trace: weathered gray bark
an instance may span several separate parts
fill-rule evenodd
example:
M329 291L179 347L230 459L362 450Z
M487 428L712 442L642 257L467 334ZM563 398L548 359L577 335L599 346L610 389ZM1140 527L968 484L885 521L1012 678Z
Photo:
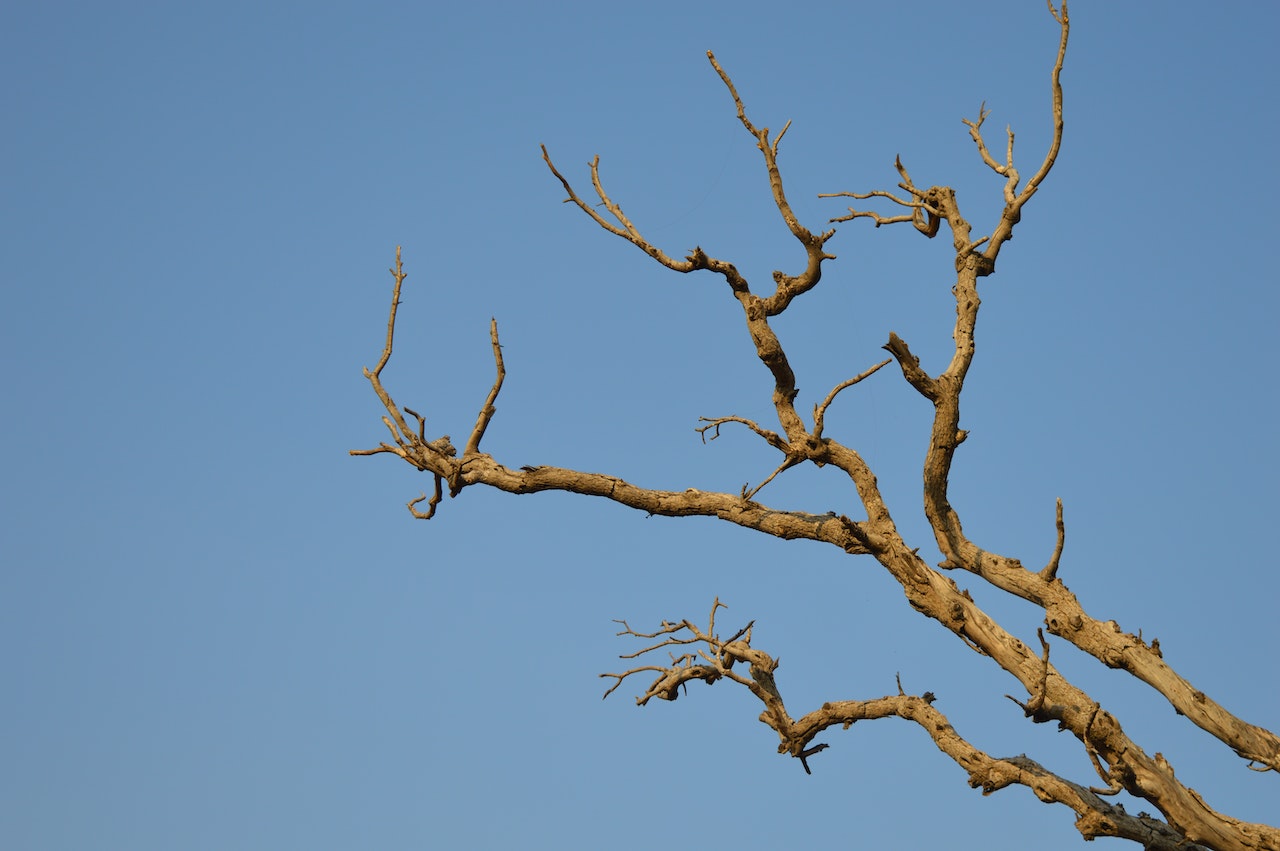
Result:
M709 52L708 58L733 99L738 119L761 151L774 201L788 230L806 251L807 265L796 275L774 272L772 293L758 296L733 264L697 249L677 260L646 239L604 190L597 157L591 164L592 202L580 197L543 149L544 159L572 202L601 227L635 245L663 266L678 272L708 271L723 278L740 307L758 357L773 377L773 400L779 432L738 416L705 420L704 434L731 423L745 426L781 453L777 469L759 485L736 494L644 489L612 476L554 467L508 468L479 449L506 374L495 321L490 330L497 375L460 455L448 436L428 440L424 418L394 402L380 379L392 352L399 295L405 277L398 248L385 348L375 369L364 371L385 408L390 441L352 455L392 454L433 475L434 491L408 503L414 517L431 518L448 488L451 497L476 484L515 493L560 490L612 500L651 514L712 516L783 539L803 538L833 544L852 556L871 556L899 582L912 606L1012 675L1028 693L1023 712L1033 723L1054 722L1077 738L1101 778L1101 786L1085 786L1054 774L1027 757L995 758L972 746L933 705L930 693L829 702L794 720L772 675L778 662L751 644L752 624L723 639L716 630L717 599L705 628L683 619L645 634L623 623L623 634L650 640L645 648L623 658L638 658L653 650L683 648L670 662L640 665L614 675L610 693L635 673L657 675L638 701L675 700L688 681L735 681L763 703L761 720L779 734L779 751L807 761L826 746L812 740L829 727L891 716L916 722L941 751L967 770L970 784L989 793L1014 784L1027 786L1044 802L1064 804L1077 813L1076 826L1083 837L1118 836L1155 848L1280 849L1280 829L1222 815L1178 779L1160 753L1149 755L1098 702L1066 679L1050 660L1050 645L1041 631L1038 649L1027 646L980 609L945 572L960 569L1043 609L1045 629L1111 667L1124 669L1160 693L1176 711L1259 770L1280 770L1280 737L1235 717L1172 670L1157 645L1090 616L1057 575L1064 537L1062 505L1057 508L1058 544L1047 566L1033 570L970 541L947 494L953 456L967 434L960 427L960 399L974 353L980 279L994 273L999 253L1053 167L1062 140L1063 102L1061 78L1070 25L1065 4L1049 8L1062 33L1051 77L1053 138L1037 169L1025 183L1014 163L1014 136L1010 130L1003 162L992 156L981 132L986 109L967 125L980 157L1003 181L1003 212L991 233L976 239L951 187L917 187L899 160L899 192L837 193L825 196L880 200L900 208L895 216L851 209L831 223L869 217L878 226L906 222L931 239L947 224L954 247L955 349L944 372L928 375L905 341L892 333L884 347L892 357L837 385L814 410L811 427L795 406L796 378L770 320L819 283L832 229L814 233L799 222L787 200L778 163L781 136L753 125L728 74ZM824 435L824 414L836 395L891 362L896 362L906 382L934 405L933 422L923 470L925 513L945 560L935 568L901 537L871 470L858 451ZM769 507L754 498L777 474L802 463L836 467L847 475L859 495L863 518L833 513L818 515ZM1149 802L1160 815L1130 814L1105 798L1122 790Z

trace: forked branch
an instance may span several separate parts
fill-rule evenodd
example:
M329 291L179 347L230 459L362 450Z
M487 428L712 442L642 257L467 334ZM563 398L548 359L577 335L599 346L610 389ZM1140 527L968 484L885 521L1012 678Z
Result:
M490 339L497 374L460 458L448 435L430 441L426 436L426 419L414 409L398 407L382 383L382 375L392 356L402 282L406 278L397 248L397 259L392 271L394 281L386 342L375 370L363 370L388 414L382 419L392 438L372 449L349 450L351 455L395 454L417 469L434 475L433 497L422 495L408 502L408 510L417 519L432 519L442 499L442 483L448 483L450 496L457 496L466 486L481 485L511 493L522 494L556 490L604 498L655 516L711 516L779 538L823 541L850 553L867 553L860 524L831 512L823 514L774 509L737 494L701 491L693 487L675 491L640 487L614 476L541 465L523 465L517 470L502 464L480 449L481 440L493 418L496 401L506 375L496 321L490 321ZM779 446L787 446L780 436L751 424L760 435L771 436ZM429 507L424 512L416 507L425 501ZM416 421L412 427L405 419L406 413Z
M620 634L650 641L642 649L620 657L632 660L660 650L679 649L666 664L658 662L635 666L625 671L599 675L615 681L604 694L606 698L631 677L644 674L657 675L635 701L644 706L652 698L675 701L693 680L712 685L723 680L733 682L749 690L763 705L760 720L779 735L778 752L799 759L806 773L812 773L807 759L828 748L830 743L813 744L813 740L826 730L838 726L846 730L858 722L894 717L913 722L930 737L935 747L967 772L970 786L981 789L984 796L1016 784L1030 789L1041 801L1069 806L1077 815L1076 828L1085 839L1110 836L1128 839L1166 851L1185 851L1191 847L1182 835L1167 823L1146 814L1130 815L1122 806L1110 804L1088 787L1065 778L1024 756L992 757L961 736L944 714L935 707L936 696L928 692L920 696L904 694L899 683L898 694L863 700L831 701L793 721L777 682L778 660L752 645L753 621L727 639L717 635L714 619L717 609L726 607L716 598L706 630L687 619L676 622L664 621L658 630L646 633L634 630L623 620ZM747 671L734 668L741 662Z
M735 85L711 53L707 56L733 99L738 120L755 140L764 161L773 200L789 231L806 250L807 264L797 275L774 271L772 295L758 296L733 264L696 248L677 260L649 241L603 187L597 156L589 165L596 203L583 200L542 150L544 160L575 206L602 228L640 248L666 268L685 273L705 269L722 277L741 308L755 352L773 379L772 400L781 428L773 431L743 417L702 418L702 438L731 422L744 425L782 454L779 464L759 485L737 494L644 488L612 476L533 464L513 469L480 450L493 416L506 373L495 320L489 326L496 376L460 456L447 435L428 440L426 417L398 407L381 382L391 356L404 271L397 250L386 342L376 368L364 371L385 409L390 440L352 455L393 454L433 476L434 490L408 503L414 517L432 518L448 482L450 497L475 484L519 494L558 490L603 498L655 515L711 516L779 538L822 541L855 555L871 555L899 582L911 605L1009 673L1030 695L1018 705L1033 722L1055 721L1080 742L1104 785L1091 789L1052 773L1026 757L993 758L959 736L926 694L831 702L793 721L776 682L777 659L752 646L752 623L723 639L716 631L717 598L705 629L690 621L666 622L653 633L639 633L623 622L622 633L648 641L630 660L664 649L670 658L616 673L606 696L637 673L655 677L637 701L677 699L692 681L732 681L749 690L765 707L760 719L780 735L780 752L790 753L810 772L809 759L828 746L813 739L829 727L890 716L913 721L987 793L1015 784L1030 787L1040 799L1072 807L1082 836L1122 836L1155 848L1251 848L1280 850L1280 830L1239 821L1216 812L1180 779L1160 753L1150 757L1098 703L1051 664L1047 634L1063 638L1107 665L1128 671L1163 694L1177 711L1260 767L1280 768L1280 738L1236 718L1171 670L1158 645L1090 617L1060 580L1065 534L1060 500L1056 512L1056 547L1043 570L1026 570L1018 560L979 547L967 537L948 491L954 455L969 433L960 427L960 397L975 354L979 280L994 273L996 257L1056 160L1063 134L1061 75L1069 29L1066 2L1059 8L1048 6L1060 29L1060 44L1051 77L1054 134L1044 161L1024 187L1014 161L1014 134L1008 130L1003 162L989 149L982 135L986 104L967 125L981 160L1004 180L1002 216L992 233L975 239L950 186L918 187L898 158L899 192L835 193L842 196L882 201L897 208L893 215L854 210L832 221L870 218L878 225L909 222L926 237L936 236L945 220L953 237L955 277L951 289L956 312L950 361L940 370L928 371L904 340L890 331L886 346L907 384L932 404L933 420L923 463L924 509L944 561L934 568L900 534L869 466L855 450L824 434L826 413L838 394L883 368L887 360L835 386L814 409L811 430L796 410L797 378L770 320L819 282L824 261L835 259L823 247L834 231L815 233L799 223L786 197L778 164L779 144L790 123L774 138L749 118ZM806 462L841 471L855 492L863 520L833 510L823 514L773 509L754 501L762 488L785 470ZM962 570L1044 609L1038 654L984 613L944 570ZM1122 790L1153 803L1165 820L1130 815L1100 798Z

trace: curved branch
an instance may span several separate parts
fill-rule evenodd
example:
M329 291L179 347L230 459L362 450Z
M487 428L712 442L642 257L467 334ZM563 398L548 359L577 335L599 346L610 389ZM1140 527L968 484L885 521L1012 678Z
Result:
M1056 501L1056 524L1057 536L1055 548L1045 568L1039 574L1041 579L1047 582L1052 582L1055 578L1059 568L1065 542L1065 528L1062 501L1060 497Z
M984 116L981 111L978 122L966 122L985 162L1007 178L1004 193L1006 203L999 222L991 234L983 255L993 269L1001 247L1011 238L1014 227L1020 222L1022 209L1038 190L1052 169L1061 148L1064 130L1063 91L1061 83L1061 74L1064 64L1070 29L1067 0L1062 0L1060 9L1055 9L1051 0L1047 0L1048 9L1060 26L1060 41L1051 75L1051 85L1053 129L1049 147L1041 164L1022 190L1015 195L1019 176L1013 165L1014 133L1008 129L1008 151L1006 164L1003 168L997 167L981 140L979 127Z
M725 416L715 418L699 417L699 421L709 424L695 429L705 444L707 440L706 431L713 431L712 435L709 439L714 440L720 436L720 427L727 423L735 423L743 425L763 439L771 446L783 452L789 452L790 448L782 437L775 432L761 427L752 420L737 416Z
M814 406L814 425L813 434L815 438L821 438L824 427L824 422L826 410L840 392L860 382L874 374L891 361L886 359L857 375L835 386L828 394L821 403Z
M409 503L415 517L433 516L446 480L452 497L474 483L514 493L560 490L608 499L652 514L713 516L781 538L820 540L856 554L871 554L899 582L911 605L1009 672L1032 696L1022 707L1032 722L1055 720L1080 741L1106 787L1099 792L1075 785L1025 758L993 759L957 737L927 695L831 703L793 722L773 678L778 662L752 646L750 624L725 641L714 634L716 600L706 632L685 620L643 637L661 639L632 657L663 647L686 648L667 665L645 665L614 676L614 688L641 670L659 675L645 696L674 700L690 680L732 680L749 689L766 707L761 719L779 733L782 745L809 772L808 760L827 745L812 745L813 736L833 724L893 715L917 722L988 792L1019 782L1045 800L1068 804L1079 813L1082 835L1122 835L1155 847L1186 847L1189 839L1217 848L1280 848L1280 830L1227 819L1179 780L1161 754L1149 755L1126 735L1119 722L1052 666L1043 633L1039 655L992 620L955 582L923 561L900 537L868 465L854 450L822 436L824 413L839 392L884 365L839 385L814 410L814 429L808 431L795 409L796 377L769 320L819 281L827 232L816 235L799 225L786 198L777 164L779 143L789 124L770 142L768 128L754 127L730 78L708 52L708 58L733 97L740 123L754 136L765 160L774 201L790 231L804 245L809 264L799 276L774 272L775 293L766 299L755 295L734 266L696 249L679 261L649 243L602 187L597 156L591 163L591 181L601 204L591 206L577 195L543 150L544 160L576 206L606 230L636 245L667 268L682 272L705 269L723 276L741 306L758 357L774 378L773 400L782 434L733 416L708 421L701 433L727 422L743 422L787 456L765 483L793 464L833 465L850 476L867 516L859 522L834 512L820 515L766 508L750 498L765 484L739 495L642 488L612 476L551 467L509 469L478 449L505 375L495 321L490 331L498 374L460 459L447 436L427 441L423 416L398 408L381 383L380 373L390 359L402 274L398 248L387 341L376 369L364 371L383 403L391 442L351 454L394 454L435 477L435 494L424 513L415 509L425 495ZM984 163L1006 178L1003 215L993 234L974 240L951 187L917 188L899 159L895 162L906 197L878 191L852 197L885 199L911 212L891 217L853 211L841 220L867 216L878 224L909 221L928 237L947 221L956 254L954 350L947 368L935 376L927 373L905 343L891 332L887 346L907 382L933 403L934 417L923 471L925 512L944 557L941 568L961 568L1044 608L1046 627L1112 667L1123 668L1158 689L1179 710L1248 759L1273 768L1280 766L1280 741L1268 731L1240 722L1167 667L1159 646L1088 617L1058 577L1065 533L1058 503L1058 543L1048 565L1038 572L1026 571L1018 561L981 550L967 538L947 493L954 453L968 433L960 428L960 395L974 356L979 279L993 273L996 256L1056 159L1062 136L1061 72L1069 28L1065 0L1060 10L1050 9L1062 32L1052 77L1055 130L1048 154L1033 179L1019 192L1010 130L1004 164L993 157L980 135L986 106L968 126ZM1097 796L1123 789L1152 802L1169 822L1116 813ZM416 418L416 430L409 427L403 413Z

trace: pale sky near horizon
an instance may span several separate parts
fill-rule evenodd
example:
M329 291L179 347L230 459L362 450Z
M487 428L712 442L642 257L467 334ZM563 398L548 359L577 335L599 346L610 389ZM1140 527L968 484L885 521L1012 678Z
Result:
M584 196L593 155L613 196L653 242L678 257L696 245L737 265L760 292L775 268L796 272L804 258L771 206L759 156L704 54L714 49L759 126L791 126L782 145L782 173L798 216L815 231L845 206L817 193L894 188L898 153L918 185L951 184L979 233L1000 213L1001 181L980 163L963 123L985 100L993 148L1012 124L1024 175L1044 154L1057 27L1040 2L805 3L801 10L750 0L732 3L11 3L0 30L3 100L3 354L10 367L0 580L0 653L6 682L0 776L0 847L18 849L654 848L1078 848L1072 813L1014 787L984 798L915 726L892 720L827 731L810 776L784 755L743 689L695 686L677 702L636 708L639 680L600 700L627 644L613 621L703 620L718 595L723 626L755 620L755 644L783 660L777 678L794 716L832 700L932 691L960 734L996 757L1026 753L1079 784L1099 784L1076 740L1022 718L1018 683L916 612L875 562L700 519L669 520L562 493L517 497L469 489L420 523L403 506L431 482L395 459L347 456L386 438L378 402L359 372L380 354L396 245L408 269L395 356L384 375L391 393L460 445L493 378L487 323L497 317L509 375L483 446L505 465L550 464L608 473L654 488L736 491L773 470L776 454L739 429L703 446L697 417L737 414L772 426L768 381L722 279L668 272L570 207L539 157L542 143ZM1060 574L1092 615L1159 639L1170 665L1246 721L1280 729L1274 519L1278 510L1276 318L1274 40L1280 13L1274 4L1075 2L1065 74L1067 133L1058 163L987 280L951 493L969 534L983 547L1042 565L1054 547L1053 499L1064 499L1068 537ZM952 346L949 241L859 221L841 225L822 282L774 323L798 373L800 411L878 360L892 330L936 373ZM1277 822L1280 777L1256 773L1141 687L1055 640L1052 658L1215 807L1239 818ZM832 405L826 430L866 455L906 536L938 560L919 502L929 406L888 368ZM857 514L852 492L826 469L785 472L758 496L774 508ZM1033 646L1043 613L955 575L1010 630Z

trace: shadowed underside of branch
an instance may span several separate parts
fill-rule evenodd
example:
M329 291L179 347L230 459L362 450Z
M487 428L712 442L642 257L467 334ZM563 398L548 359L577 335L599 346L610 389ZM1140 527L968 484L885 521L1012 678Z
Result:
M933 420L923 465L924 511L945 560L932 567L901 536L872 471L857 451L824 433L824 414L835 398L890 363L885 359L832 388L808 420L796 407L796 375L770 321L819 284L833 230L813 231L799 222L788 201L779 165L780 145L789 123L775 136L751 120L731 79L711 52L707 58L732 98L738 122L754 138L781 221L805 252L805 268L793 273L778 270L759 292L734 264L697 247L678 259L647 239L604 188L598 156L588 165L594 200L581 197L543 149L543 159L573 205L603 229L637 247L665 268L681 273L708 272L723 281L742 313L745 329L771 379L776 429L736 415L705 418L699 431L714 438L722 427L743 426L779 453L777 467L765 479L736 493L648 489L610 475L546 466L507 467L480 449L506 375L496 320L489 327L496 374L460 454L448 435L429 437L425 417L393 401L381 378L392 354L401 289L406 277L397 248L385 348L375 368L364 372L382 404L388 440L352 455L392 454L432 476L432 495L421 494L407 505L415 518L430 519L444 499L476 484L518 494L557 490L607 499L653 515L715 517L777 538L822 541L855 556L871 556L899 582L910 604L1007 672L1027 692L1022 712L1033 723L1053 722L1079 740L1101 782L1087 785L1060 777L1025 756L994 758L959 735L927 693L829 702L794 720L774 679L778 661L752 645L751 623L724 640L716 631L717 599L705 630L690 621L665 622L653 633L636 632L624 622L622 634L651 642L628 659L661 649L671 652L670 663L641 665L613 675L611 692L637 673L656 676L637 702L677 699L691 681L738 683L763 703L761 720L779 734L779 752L798 758L807 773L810 759L829 745L812 741L827 728L890 717L912 721L987 794L1014 784L1030 788L1040 800L1072 808L1082 837L1117 836L1154 848L1280 849L1280 829L1232 819L1214 809L1177 777L1161 754L1147 755L1114 717L1052 665L1046 633L1069 642L1109 667L1124 669L1162 695L1176 711L1259 770L1280 770L1280 740L1268 730L1237 718L1177 674L1164 659L1158 644L1091 617L1059 577L1065 532L1062 503L1056 505L1056 546L1048 564L1033 571L968 539L947 492L952 460L967 434L960 426L960 397L974 355L980 279L991 275L1025 208L1050 174L1059 152L1063 130L1062 72L1070 26L1065 2L1058 8L1048 5L1061 34L1051 74L1052 142L1032 175L1024 184L1014 159L1014 133L1008 130L1004 160L993 156L982 133L986 107L966 124L980 160L1002 179L1003 211L992 232L975 238L951 187L917 185L899 158L897 191L839 192L822 196L871 200L898 208L894 215L851 209L831 224L867 218L877 225L910 224L927 239L948 228L954 248L954 350L944 371L929 375L904 339L891 332L884 347L908 384L933 404ZM840 506L822 514L768 507L755 499L763 487L787 470L808 463L841 471L859 496L856 512ZM1034 649L998 625L948 574L959 570L1043 609L1044 628ZM1122 791L1147 801L1158 814L1132 814L1105 799Z

